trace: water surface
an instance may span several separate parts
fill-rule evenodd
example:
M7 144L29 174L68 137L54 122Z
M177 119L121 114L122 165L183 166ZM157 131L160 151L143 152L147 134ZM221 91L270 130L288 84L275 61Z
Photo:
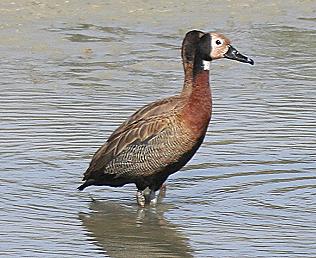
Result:
M2 1L0 5L1 18L0 57L0 116L1 194L0 255L7 257L105 257L316 257L316 177L315 76L316 21L313 1L277 1L267 4L250 1L216 1L197 3L190 1L160 1L154 6L144 1L129 1L122 3L59 1ZM214 101L213 117L204 144L188 165L168 179L166 195L161 204L154 208L139 209L135 202L135 187L131 185L123 188L92 187L81 193L76 190L93 154L116 127L138 108L154 100L180 92L183 81L183 74L180 56L180 45L186 31L193 29L221 31L229 36L237 49L256 60L255 67L227 60L212 63L211 79Z

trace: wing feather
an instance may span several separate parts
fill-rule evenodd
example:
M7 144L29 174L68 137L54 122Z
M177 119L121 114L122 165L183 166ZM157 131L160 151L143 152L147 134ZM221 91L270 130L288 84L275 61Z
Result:
M92 174L96 171L103 171L107 164L111 161L121 153L129 146L133 144L147 144L148 141L152 139L160 133L167 127L170 122L169 116L164 113L161 115L149 116L143 115L133 118L139 118L135 120L129 120L129 122L122 124L125 126L120 126L109 138L107 142L102 146L98 150L93 157L89 167L84 174L84 180L89 179Z

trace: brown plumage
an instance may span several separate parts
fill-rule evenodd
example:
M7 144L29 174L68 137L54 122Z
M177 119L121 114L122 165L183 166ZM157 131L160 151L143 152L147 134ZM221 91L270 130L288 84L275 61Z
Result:
M182 45L182 56L185 78L182 92L178 95L149 104L139 110L114 131L105 144L95 153L83 179L86 182L77 189L82 190L87 186L94 185L122 186L128 183L135 183L138 190L137 200L142 207L146 201L155 203L154 193L159 189L168 176L182 168L192 157L203 141L211 116L212 105L211 90L209 86L209 70L208 65L211 60L224 57L253 64L252 60L240 54L237 50L230 46L229 40L219 33L204 33L200 31L190 31L186 35ZM142 192L147 186L151 191L149 200L145 198Z

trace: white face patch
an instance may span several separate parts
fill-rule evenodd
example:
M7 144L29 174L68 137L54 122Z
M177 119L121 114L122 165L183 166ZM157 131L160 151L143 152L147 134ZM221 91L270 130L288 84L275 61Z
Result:
M210 65L211 63L212 62L208 61L203 60L203 69L206 70L210 70Z

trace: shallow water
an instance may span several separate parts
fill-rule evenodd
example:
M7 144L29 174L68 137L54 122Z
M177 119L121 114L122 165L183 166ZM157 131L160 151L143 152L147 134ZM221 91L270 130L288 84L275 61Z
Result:
M214 1L205 3L189 1L160 1L153 6L145 1L110 2L51 1L1 1L0 6L0 66L0 144L1 165L0 255L7 257L85 257L316 257L316 150L315 74L316 23L314 1L274 1L270 4L253 1ZM92 187L81 193L76 190L93 153L119 124L139 107L156 99L169 96L181 90L183 77L179 48L185 32L193 28L221 31L231 38L235 47L255 60L255 66L225 60L212 63L211 80L214 101L213 116L204 144L186 167L168 179L166 196L156 208L139 209L135 203L135 187L131 185L123 188Z

